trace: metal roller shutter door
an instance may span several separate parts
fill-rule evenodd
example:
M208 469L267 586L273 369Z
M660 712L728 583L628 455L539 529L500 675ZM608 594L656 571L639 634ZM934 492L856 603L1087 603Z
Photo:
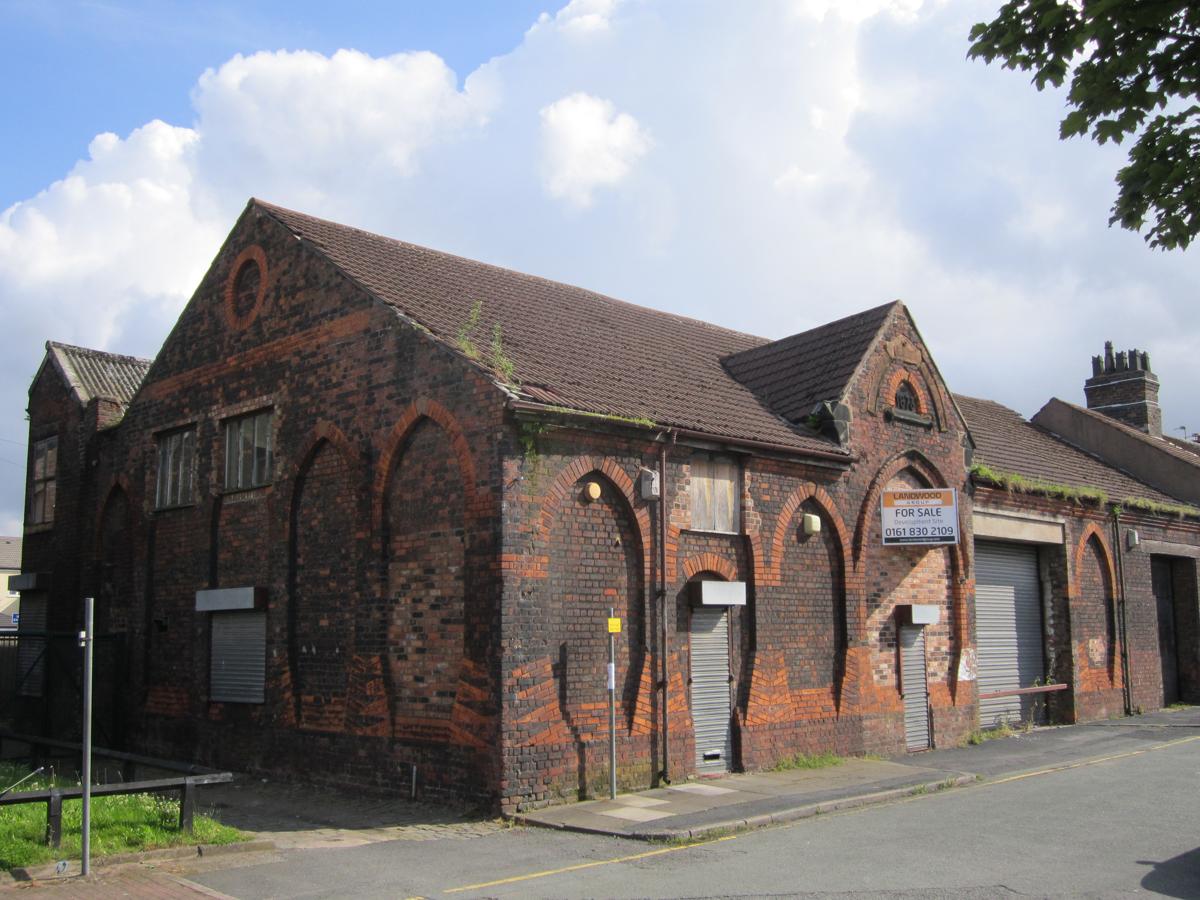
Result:
M696 751L696 770L700 773L722 773L728 771L731 752L728 622L727 606L692 608L690 632L691 668L691 699Z
M212 612L211 675L210 701L261 703L264 699L266 613L250 611Z
M1026 544L991 542L977 542L975 546L976 586L976 621L978 660L978 685L980 694L1030 687L1045 675L1044 660L1042 606L1036 546ZM1023 719L1022 697L1017 696L980 700L980 725L987 727Z
M929 732L928 699L925 660L925 632L922 626L901 626L900 631L902 682L904 698L906 750L926 750L930 747Z
M28 592L22 594L18 635L18 662L17 681L19 696L42 697L45 683L45 658L47 651L47 599L45 594Z

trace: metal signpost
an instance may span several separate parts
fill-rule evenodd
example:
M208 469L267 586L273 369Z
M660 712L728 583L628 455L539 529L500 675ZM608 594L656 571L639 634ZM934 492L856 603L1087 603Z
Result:
M94 598L87 596L84 600L84 630L79 634L80 644L84 651L83 670L82 775L81 874L86 878L90 872L90 823L91 801L92 713L92 685L94 640L93 631Z
M615 692L616 687L615 666L615 636L621 632L621 620L615 616L615 609L610 606L607 628L609 640L608 652L607 681L609 697L609 733L610 799L615 799L617 792L616 759Z

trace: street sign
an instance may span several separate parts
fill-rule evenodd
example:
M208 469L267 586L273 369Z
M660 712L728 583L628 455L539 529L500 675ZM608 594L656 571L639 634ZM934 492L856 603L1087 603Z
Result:
M957 544L959 540L957 494L954 488L942 489L918 489L884 490L881 497L882 543L888 545L934 544L938 545Z

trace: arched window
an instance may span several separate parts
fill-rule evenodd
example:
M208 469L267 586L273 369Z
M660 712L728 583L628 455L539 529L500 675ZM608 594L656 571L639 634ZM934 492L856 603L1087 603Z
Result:
M896 390L894 404L897 409L909 412L915 413L919 412L919 409L916 392L909 381L903 381Z

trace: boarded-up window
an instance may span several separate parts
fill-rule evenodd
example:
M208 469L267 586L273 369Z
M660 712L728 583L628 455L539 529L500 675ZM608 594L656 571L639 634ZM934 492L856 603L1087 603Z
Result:
M737 462L730 458L711 454L697 453L692 456L690 475L691 527L697 530L728 532L737 532L739 528L739 472Z
M210 694L210 701L227 702L264 703L266 620L266 613L258 611L224 611L212 613Z

